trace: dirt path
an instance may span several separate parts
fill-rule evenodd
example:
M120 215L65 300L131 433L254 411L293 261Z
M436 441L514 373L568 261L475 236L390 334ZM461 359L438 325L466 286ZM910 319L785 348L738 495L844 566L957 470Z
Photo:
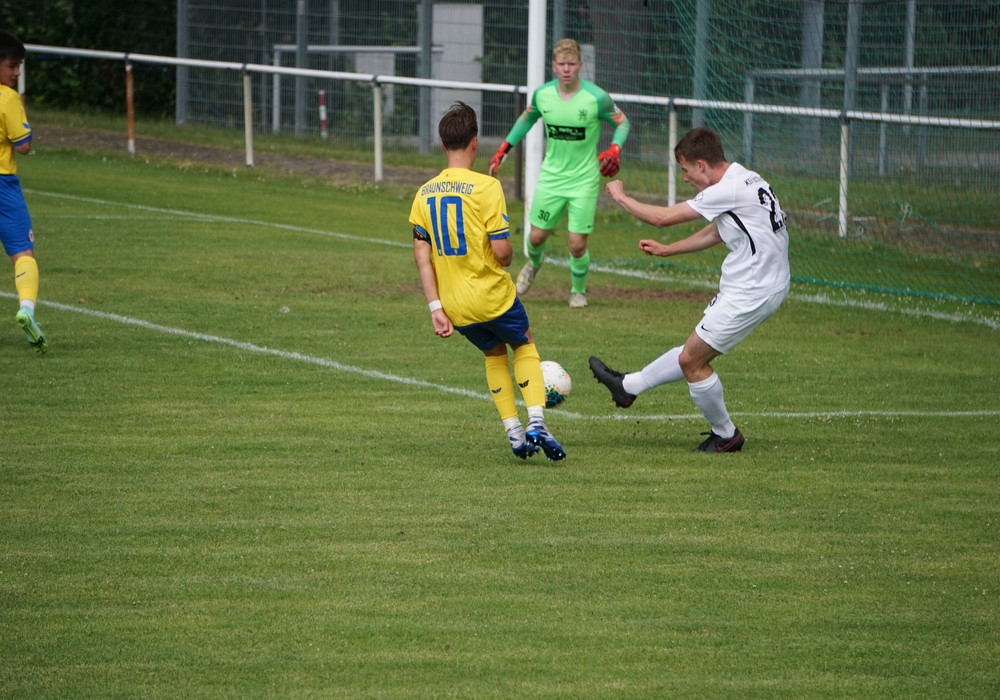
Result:
M337 185L374 183L374 165L323 158L275 153L256 152L254 167L288 173L306 174L327 178ZM136 135L135 149L137 158L147 157L166 158L180 162L210 163L235 168L246 167L244 151ZM41 149L52 147L78 149L85 152L111 152L127 154L128 141L126 134L94 129L70 127L48 124L34 126L33 148ZM433 175L428 169L387 166L383 167L383 185L397 186L415 189Z

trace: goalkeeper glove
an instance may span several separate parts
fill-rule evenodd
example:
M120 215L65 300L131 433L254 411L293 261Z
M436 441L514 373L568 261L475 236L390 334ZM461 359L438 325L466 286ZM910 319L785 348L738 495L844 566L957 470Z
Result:
M488 168L488 175L494 176L498 170L501 164L505 160L506 155L510 148L510 144L505 140L504 141L490 160Z
M598 156L600 167L600 175L607 177L612 177L618 173L620 168L620 156L621 150L620 146L616 144L612 144L609 148Z

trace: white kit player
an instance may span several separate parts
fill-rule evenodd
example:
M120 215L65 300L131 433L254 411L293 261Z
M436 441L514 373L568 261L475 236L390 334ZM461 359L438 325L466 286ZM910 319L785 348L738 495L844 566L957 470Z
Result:
M656 386L685 379L694 402L711 426L711 433L694 451L733 452L743 448L744 438L731 419L725 405L722 385L710 362L731 350L777 310L788 293L790 280L786 218L770 185L757 173L726 160L720 136L709 128L699 127L688 132L675 146L674 155L684 174L682 178L699 192L693 199L667 207L642 203L627 195L620 180L609 182L606 190L619 205L637 219L660 228L703 218L712 222L689 237L668 244L646 239L639 242L640 249L648 255L666 257L703 250L723 242L729 250L722 264L719 291L685 343L668 351L636 373L622 373L609 368L598 357L590 357L590 367L596 379L610 390L614 403L623 409L631 405L639 393Z

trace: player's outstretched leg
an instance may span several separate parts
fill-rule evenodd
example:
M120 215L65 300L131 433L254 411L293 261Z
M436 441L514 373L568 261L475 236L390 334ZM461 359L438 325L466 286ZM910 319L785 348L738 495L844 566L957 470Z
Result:
M559 461L566 458L566 453L564 449L555 439L549 431L544 421L537 419L533 419L529 422L526 434L526 438L528 442L542 449L548 460L555 461Z
M48 344L37 322L31 309L23 306L16 314L16 320L18 324L24 331L30 345L36 349L41 354L47 353L48 348Z
M708 452L713 453L736 452L741 450L745 441L744 437L737 427L733 436L729 438L724 438L711 431L701 434L710 436L692 451L696 452Z
M590 356L589 361L589 366L596 380L608 388L616 406L620 408L629 408L637 397L625 390L623 384L624 373L611 369L595 356Z

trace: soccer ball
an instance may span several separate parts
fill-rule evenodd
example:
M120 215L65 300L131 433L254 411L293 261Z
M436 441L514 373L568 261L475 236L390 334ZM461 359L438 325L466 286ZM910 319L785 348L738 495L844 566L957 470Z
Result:
M568 372L558 363L554 361L542 361L541 366L546 396L546 408L552 408L562 403L570 392L572 387L572 381Z

